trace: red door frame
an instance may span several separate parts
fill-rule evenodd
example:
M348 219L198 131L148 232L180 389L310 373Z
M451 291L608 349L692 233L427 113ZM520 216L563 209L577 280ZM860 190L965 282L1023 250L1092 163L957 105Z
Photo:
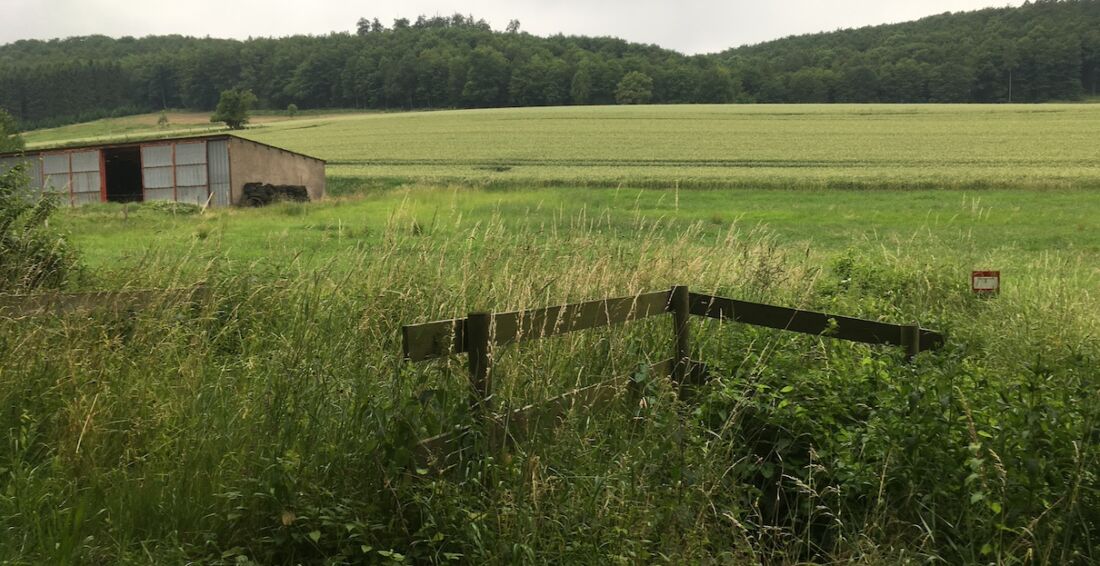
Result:
M108 202L106 182L105 159L105 149L99 149L99 169L101 186L100 191L101 202Z
M142 197L141 202L146 202L146 191L144 173L143 150L144 145L138 144L139 162L139 171L141 182L141 191Z

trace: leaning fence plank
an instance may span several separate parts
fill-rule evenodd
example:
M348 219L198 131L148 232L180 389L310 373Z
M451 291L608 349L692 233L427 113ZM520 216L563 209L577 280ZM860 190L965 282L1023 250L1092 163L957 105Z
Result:
M845 340L874 344L909 346L912 342L906 340L901 326L887 323L736 300L691 293L691 310L692 314L778 329L816 335L824 335ZM942 344L942 336L935 332L922 330L919 343L922 352Z
M491 422L493 427L502 427L504 431L489 431L492 438L508 438L512 441L520 440L530 434L533 427L541 429L548 423L556 424L573 407L588 407L607 404L625 387L631 382L631 376L622 376L570 391L542 402L532 404L494 416ZM472 431L471 427L465 426L454 430L422 440L416 446L415 453L419 463L432 465L438 468L445 468L447 463L461 455L466 438ZM653 377L669 377L674 361L669 359L650 365L647 370ZM506 432L506 436L499 433Z
M438 470L443 470L451 463L457 460L461 457L463 450L468 444L465 439L474 429L469 426L462 426L452 431L444 433L419 441L413 450L414 458L418 464L433 467Z
M533 404L508 412L499 419L500 425L506 428L509 437L517 441L530 434L532 425L540 429L547 424L556 424L574 407L589 407L608 404L617 397L621 390L633 382L633 376L621 376L592 385L575 389L542 402ZM648 366L645 371L653 378L668 378L674 365L674 359L668 359Z
M548 337L586 329L608 326L665 314L669 291L660 291L634 296L599 300L532 310L494 314L494 342L498 345Z
M406 326L402 327L403 339L404 357L411 361L422 361L466 352L465 333L467 319L463 318Z
M598 405L605 405L611 402L630 381L630 377L618 377L585 387L572 390L540 403L528 405L505 414L497 424L508 437L514 440L523 439L531 433L532 427L536 429L556 425L572 407L580 406L587 407Z
M31 316L64 315L69 313L98 311L117 312L144 308L150 305L167 304L184 301L194 302L203 300L208 292L203 284L191 287L162 289L149 289L87 292L83 293L51 293L28 295L0 295L0 317L19 318Z

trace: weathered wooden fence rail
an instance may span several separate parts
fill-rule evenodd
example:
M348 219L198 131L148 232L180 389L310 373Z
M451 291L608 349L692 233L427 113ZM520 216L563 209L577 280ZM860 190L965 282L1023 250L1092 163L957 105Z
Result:
M492 405L492 348L581 330L605 327L670 313L673 321L672 359L650 366L652 375L671 378L678 386L706 381L706 365L690 359L689 319L693 315L856 342L904 347L908 358L941 346L944 340L943 334L914 325L900 325L693 293L684 285L669 290L524 311L500 313L473 312L464 318L403 326L403 349L406 360L416 362L467 353L472 408L482 414L493 429L504 428L504 435L525 434L531 423L555 420L573 405L593 403L620 389L630 378L622 377L568 392L551 400L496 414ZM435 459L469 430L462 430L423 440L419 446L422 456Z
M690 314L759 326L870 344L903 346L910 357L924 351L940 347L943 343L943 336L938 332L921 328L917 325L900 325L750 302L692 293L690 297Z
M150 289L72 293L47 293L23 295L0 295L0 317L11 318L22 318L30 316L58 316L74 312L100 311L119 312L138 309L153 304L177 301L197 301L205 297L206 289L202 284L192 287L161 289Z
M501 313L471 313L467 318L442 321L403 327L403 343L406 360L420 361L468 352L471 383L475 398L472 404L484 404L491 396L491 362L489 358L489 347L563 334L575 331L613 325L667 313L668 291L622 298L610 299L524 311Z

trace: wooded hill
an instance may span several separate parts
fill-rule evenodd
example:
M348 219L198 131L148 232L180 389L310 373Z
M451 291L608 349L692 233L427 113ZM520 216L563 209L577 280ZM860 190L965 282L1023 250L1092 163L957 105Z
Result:
M1100 83L1100 0L1047 0L1018 7L939 15L912 22L792 37L709 55L688 56L656 46L631 43L619 39L569 36L536 37L511 26L504 32L492 30L484 21L461 15L397 20L387 27L376 20L360 19L357 33L232 40L176 36L122 37L89 36L47 41L27 40L0 46L0 104L28 128L169 108L213 109L222 90L235 87L252 89L262 107L398 109L636 103L820 102L1034 102L1075 99L1096 94Z

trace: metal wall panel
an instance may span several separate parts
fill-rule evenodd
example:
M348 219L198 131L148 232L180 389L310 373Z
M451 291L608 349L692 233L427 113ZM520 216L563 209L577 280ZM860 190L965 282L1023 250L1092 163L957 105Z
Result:
M143 186L146 190L167 188L170 189L173 187L172 167L145 167L143 170Z
M28 156L27 167L25 171L30 179L30 186L37 192L41 192L43 187L42 165L40 156L38 154L33 156Z
M67 176L69 172L69 155L65 153L51 153L43 155L43 170L46 175L63 174Z
M73 172L99 172L100 154L99 150L89 151L73 152L71 155L71 166Z
M207 173L207 150L205 141L181 143L175 144L175 170L176 198L181 202L200 204L205 204L209 195Z
M208 178L210 191L213 195L212 204L219 207L226 207L230 205L230 178L228 144L227 140L209 141L207 147Z
M175 193L172 160L172 145L149 145L141 147L141 152L143 179L144 201L171 201L175 199Z
M0 174L5 173L18 165L27 161L27 158L21 157L8 157L4 158L0 158Z
M205 188L207 184L207 169L205 163L197 165L189 165L177 166L176 171L176 185L182 187L186 186L189 187L200 186Z
M144 201L170 201L174 200L174 189L170 187L169 188L153 189L146 187L144 193Z
M37 193L41 192L42 185L41 166L40 157L36 154L24 156L0 158L0 174L5 173L18 166L22 165L24 174L28 177L29 183L29 188L33 193Z
M43 154L43 190L51 192L59 192L68 194L69 190L70 175L69 164L69 154L65 153L53 153L51 154Z
M184 165L205 164L207 160L206 143L202 141L197 142L181 143L175 144L175 165Z
M101 195L100 154L99 150L73 152L71 156L73 204L78 205L102 201Z
M201 205L205 204L208 198L208 190L206 186L181 187L176 188L176 197L179 202Z
M98 191L92 192L75 192L74 190L72 203L78 206L80 205L98 203L102 202L101 195Z
M204 204L209 196L207 166L207 143L203 141L142 146L143 185L147 201L176 199L181 202Z
M172 145L148 145L141 148L142 167L172 166Z
M99 195L100 191L100 176L98 171L92 172L74 172L72 175L73 193L93 192Z

